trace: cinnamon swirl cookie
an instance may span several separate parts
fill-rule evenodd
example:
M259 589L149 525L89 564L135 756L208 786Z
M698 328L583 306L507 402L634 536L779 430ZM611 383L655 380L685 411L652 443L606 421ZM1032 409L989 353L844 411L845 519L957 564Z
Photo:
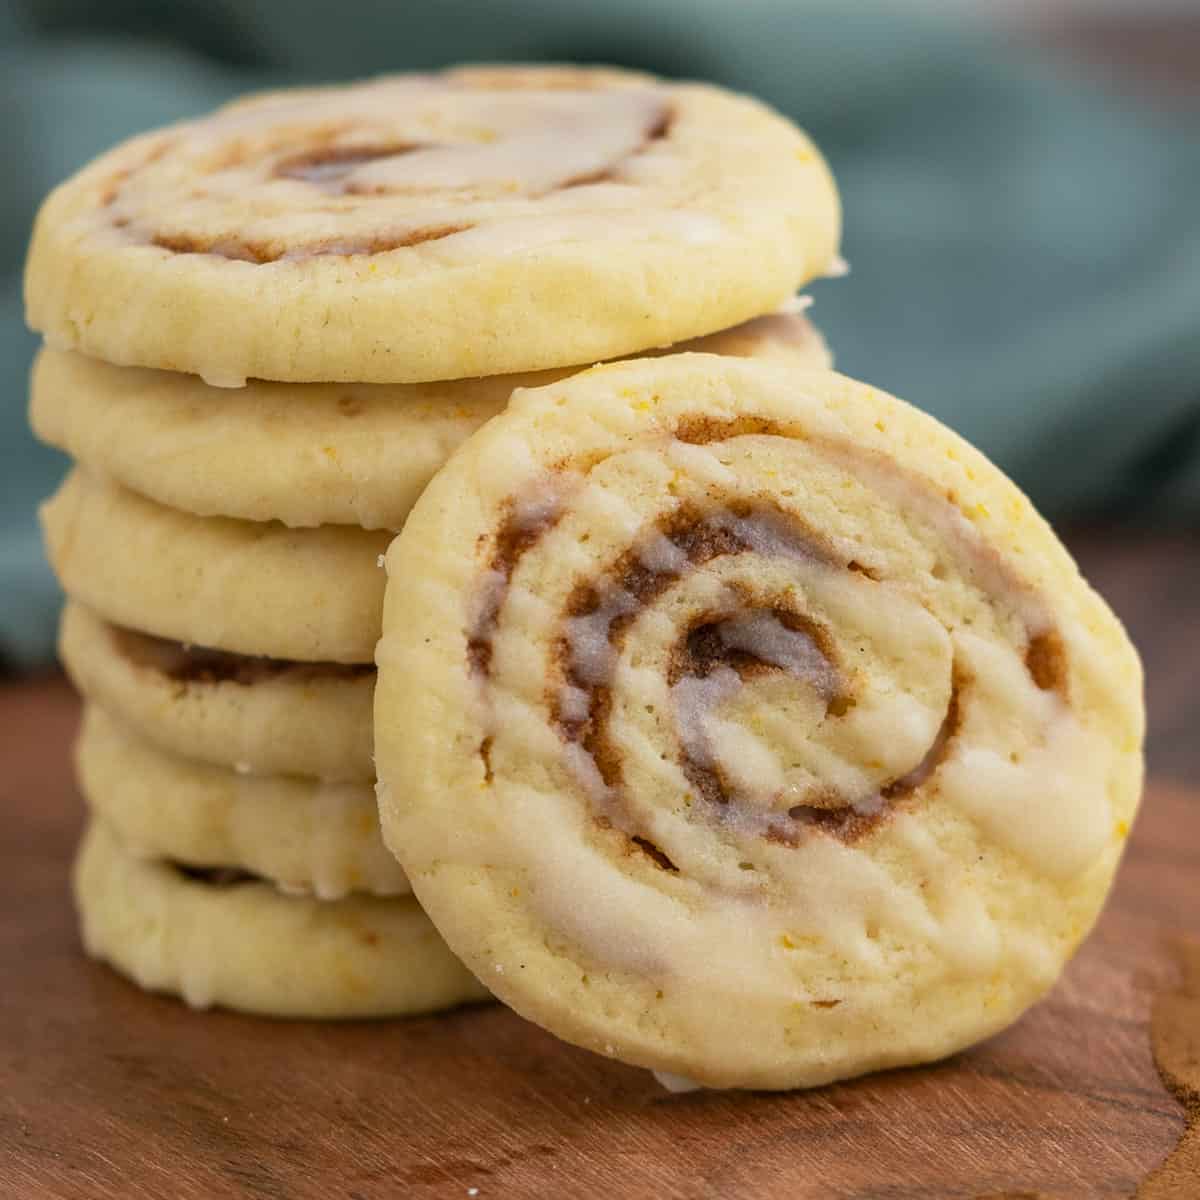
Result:
M519 66L472 68L254 96L200 119L139 137L108 152L50 195L36 222L26 277L27 319L53 343L115 362L196 373L220 385L240 385L249 377L291 381L413 382L545 369L606 359L712 332L772 309L836 261L840 212L833 182L815 147L796 128L762 104L712 87L605 69Z
M376 746L383 830L420 900L455 952L507 1003L564 1038L610 1056L715 1086L791 1088L942 1057L1004 1027L1049 988L1098 915L1139 801L1143 720L1139 661L1120 626L1023 495L982 456L927 415L844 377L700 354L599 367L552 386L515 395L507 411L471 438L428 487L391 550L376 696Z
M342 526L290 531L283 524L196 517L158 504L77 467L40 511L48 558L66 593L115 624L148 632L160 637L241 654L311 662L370 663L379 631L384 575L378 564L392 534Z
M256 775L303 775L330 782L373 783L372 710L375 671L371 664L305 663L239 655L178 643L107 623L79 603L67 601L60 626L59 655L73 683L85 698L112 714L131 732L167 752Z
M292 527L347 523L370 529L400 529L418 494L456 446L487 419L503 409L514 387L547 384L561 373L409 385L291 385L253 381L238 393L211 387L196 376L110 365L74 352L44 349L36 361L31 386L31 421L37 435L99 472L158 503L202 516L225 516L254 521L278 520ZM821 337L799 313L776 313L685 345L694 349L825 367L831 362Z
M407 894L410 890L402 870L381 843L373 788L369 784L327 783L299 776L255 776L166 753L131 735L101 709L88 704L76 750L79 785L90 807L138 856L169 859L197 867L227 867L252 873L291 893L338 899L354 891L382 895Z
M85 833L73 875L85 949L146 989L177 994L194 1007L221 1006L269 1016L312 1018L346 1018L414 1015L487 998L487 992L450 952L412 897L382 898L356 895L332 902L282 895L274 887L239 871L197 869L134 857L102 821L93 820Z

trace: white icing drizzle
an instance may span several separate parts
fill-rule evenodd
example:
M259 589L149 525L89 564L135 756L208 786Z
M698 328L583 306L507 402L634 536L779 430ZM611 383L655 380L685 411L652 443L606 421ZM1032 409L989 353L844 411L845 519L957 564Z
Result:
M717 523L732 533L749 551L769 558L779 556L793 559L812 560L814 556L810 547L797 538L794 531L782 516L768 511L761 511L749 516L741 516L731 513L718 514Z
M563 502L565 489L560 486L549 484L517 497L513 507L513 519L515 527L522 532L534 529L553 520L560 510Z
M586 720L590 711L590 700L587 692L570 684L564 684L558 694L559 714L564 721L581 722Z
M805 681L826 697L833 695L838 685L837 673L807 632L788 628L773 611L753 609L732 616L719 622L717 629L724 647L745 652L764 662L774 665Z
M351 192L480 189L539 193L603 171L638 149L662 118L662 103L652 91L632 89L540 95L536 116L527 106L513 115L513 123L537 121L538 128L519 130L492 142L434 147L381 158L345 174L343 190ZM479 113L499 125L493 97L478 97Z
M615 661L615 652L610 642L611 624L618 618L638 611L639 605L635 595L622 589L614 589L606 594L600 606L593 611L578 617L568 619L564 624L566 642L570 649L570 662L576 678L591 686L601 685L610 677Z
M645 539L638 548L638 560L646 569L659 574L678 574L684 570L687 564L687 555L683 550L662 533L655 532Z
M490 567L481 573L475 586L471 624L472 628L484 626L494 618L508 590L508 575L503 571Z
M663 1071L652 1071L655 1079L663 1088L672 1093L681 1094L704 1090L705 1086L685 1076Z
M211 964L213 960L210 946L205 944L211 940L201 931L201 922L193 926L193 937L189 952L180 967L180 993L186 1004L193 1009L204 1010L212 1007L215 999Z
M711 768L715 765L707 722L714 710L741 689L743 683L737 672L727 666L720 666L704 676L685 675L677 681L671 692L675 707L676 728L681 745L692 760L702 767Z
M1110 835L1113 820L1107 804L1097 804L1096 797L1104 796L1110 751L1103 738L1083 727L1056 693L1037 688L1017 656L965 631L956 636L956 648L975 676L975 701L966 717L964 745L942 771L943 794L975 819L992 839L1041 873L1054 878L1068 878L1081 872L1100 852Z
M801 314L813 306L814 298L805 292L791 297L783 303L777 311L781 314Z
M248 381L244 375L208 371L200 376L204 382L210 386L221 389L234 390L245 388Z
M565 744L562 751L564 761L570 771L583 788L590 801L599 809L607 814L609 810L612 793L602 776L595 760L580 743L570 741Z

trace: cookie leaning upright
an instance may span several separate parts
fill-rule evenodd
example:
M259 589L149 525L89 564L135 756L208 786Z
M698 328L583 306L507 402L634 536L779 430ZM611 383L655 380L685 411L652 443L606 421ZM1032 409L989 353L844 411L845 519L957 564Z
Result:
M37 221L26 276L28 321L52 343L116 363L165 368L235 385L250 377L289 381L413 382L591 363L714 331L770 310L836 261L840 214L833 181L815 148L793 125L753 100L700 84L669 84L634 73L554 67L487 67L377 80L352 87L265 94L126 143L90 165L51 194Z
M834 374L695 354L601 366L539 390L516 393L506 412L471 437L429 485L388 554L383 636L377 651L375 747L384 833L419 899L453 950L508 1004L558 1035L607 1055L716 1086L790 1088L943 1057L1006 1026L1048 989L1099 914L1140 797L1143 721L1140 664L1120 625L1023 494L980 454L928 416L881 392Z

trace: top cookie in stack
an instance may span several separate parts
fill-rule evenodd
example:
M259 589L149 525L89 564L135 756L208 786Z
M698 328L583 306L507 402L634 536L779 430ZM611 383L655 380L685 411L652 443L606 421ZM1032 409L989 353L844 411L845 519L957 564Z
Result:
M423 382L593 363L713 332L773 309L836 261L840 214L831 177L814 147L795 127L753 100L698 84L669 84L625 72L552 68L468 68L439 75L391 78L352 87L267 94L237 103L201 121L145 135L101 157L48 198L35 227L27 278L28 321L51 342L118 363L194 373L218 385L240 385L249 377L288 381Z
M804 134L758 103L717 89L610 70L490 67L251 97L203 119L139 137L102 156L50 196L37 220L27 271L28 321L47 338L33 376L32 419L36 432L80 463L43 515L50 557L70 599L62 637L63 659L93 708L80 747L81 786L98 818L77 881L88 945L148 986L257 1011L340 1015L423 1010L480 994L434 936L380 842L373 814L370 709L384 582L377 561L428 481L467 436L504 407L513 387L545 384L597 361L678 347L828 366L820 335L787 304L797 288L837 263L839 204L828 169ZM283 854L268 813L303 810ZM158 923L132 919L144 899ZM295 942L306 920L323 932ZM147 779L173 803L152 803ZM157 861L152 876L129 852Z

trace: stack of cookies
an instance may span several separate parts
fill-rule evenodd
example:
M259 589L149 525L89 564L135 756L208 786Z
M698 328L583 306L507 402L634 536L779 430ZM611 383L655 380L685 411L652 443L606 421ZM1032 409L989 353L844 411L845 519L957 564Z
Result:
M341 1016L421 1012L492 994L567 1040L660 1072L670 1086L804 1086L949 1054L1005 1026L1049 988L1098 915L1138 805L1143 721L1138 660L1121 628L1025 497L974 449L907 404L832 372L818 337L786 304L800 285L836 264L838 201L828 173L804 135L756 103L710 88L597 70L490 68L261 97L117 148L54 193L39 218L27 273L30 322L47 336L33 379L33 425L78 464L43 514L50 556L67 593L62 655L88 703L79 749L80 781L91 811L75 879L86 947L147 987L267 1014Z
M467 437L505 408L515 388L550 385L593 362L680 350L824 369L829 358L815 331L789 304L798 286L837 267L838 203L827 169L805 136L761 104L714 89L607 70L480 68L249 98L201 120L142 136L106 154L54 192L38 217L26 280L29 322L47 338L32 375L32 423L39 436L75 457L73 472L42 511L49 556L68 597L61 630L62 659L87 703L78 748L79 782L91 812L75 875L85 946L146 987L258 1013L335 1017L425 1012L488 994L440 938L380 834L374 793L373 698L389 545L427 484ZM519 453L486 469L526 476L532 458ZM417 692L429 685L416 675L399 685ZM391 591L419 582L392 574Z

